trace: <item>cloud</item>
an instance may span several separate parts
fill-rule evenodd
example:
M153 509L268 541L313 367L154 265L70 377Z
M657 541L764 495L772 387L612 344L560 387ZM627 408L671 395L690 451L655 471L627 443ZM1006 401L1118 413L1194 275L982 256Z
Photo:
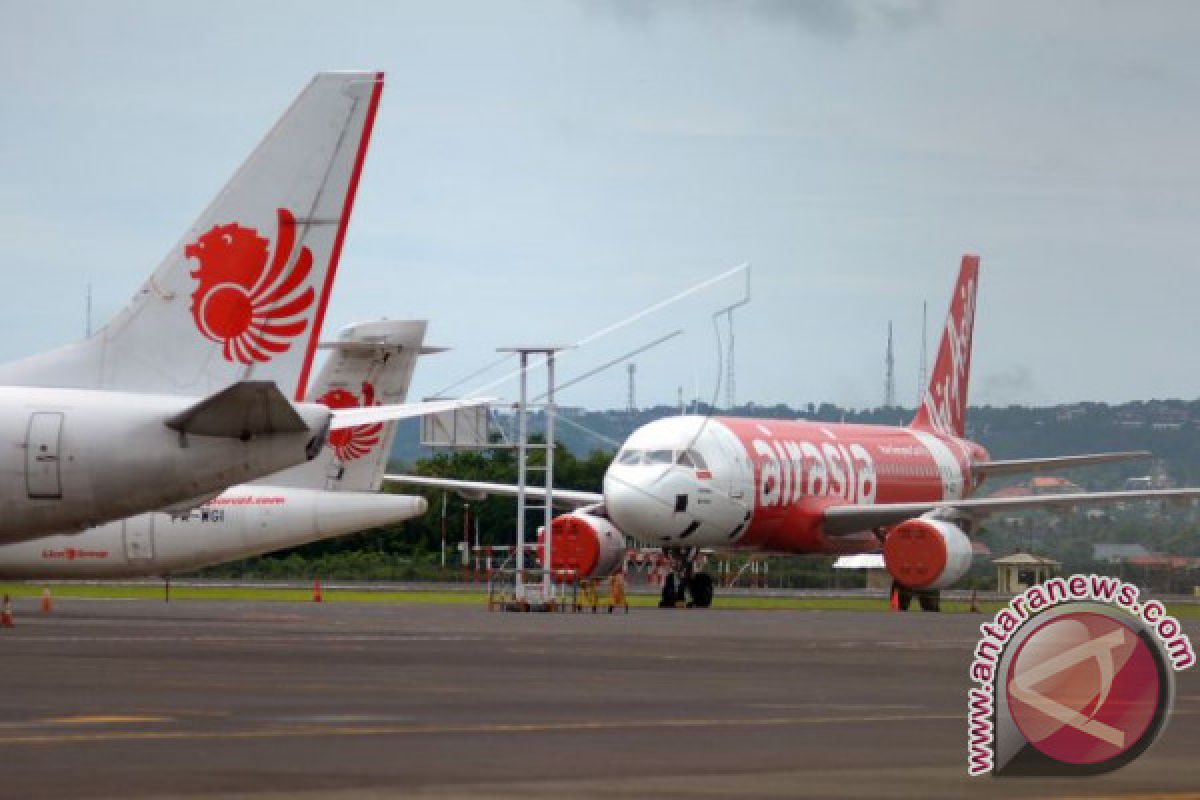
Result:
M895 2L880 2L871 7L879 20L892 29L898 31L906 31L927 24L931 24L939 20L941 11L941 0L899 0Z
M999 406L1028 404L1033 401L1036 389L1031 367L1024 365L1014 365L1003 370L986 374L980 382L979 403Z
M815 36L836 41L849 41L866 25L900 33L936 21L940 15L940 0L751 0L739 3L730 3L723 0L602 0L602 2L586 2L584 7L593 10L597 9L623 24L633 27L651 27L666 17L678 15L734 17L740 16L753 19L771 26L787 25Z
M792 2L788 0L756 0L746 6L750 13L772 24L792 24L811 33L832 39L843 40L851 38L857 31L859 24L859 10L847 0L813 0L809 2Z

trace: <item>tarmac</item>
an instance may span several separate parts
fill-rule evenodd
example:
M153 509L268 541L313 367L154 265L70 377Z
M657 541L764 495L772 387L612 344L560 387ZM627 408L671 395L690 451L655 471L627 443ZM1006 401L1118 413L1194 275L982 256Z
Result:
M39 615L33 598L17 603L17 628L0 630L0 797L156 798L597 797L861 797L878 798L1200 796L1200 670L1178 674L1176 709L1165 734L1146 755L1118 772L1084 780L967 778L965 712L969 662L982 616L808 611L635 610L626 614L495 614L473 605L185 602L58 600L53 615ZM1191 620L1185 629L1200 642L1200 626Z

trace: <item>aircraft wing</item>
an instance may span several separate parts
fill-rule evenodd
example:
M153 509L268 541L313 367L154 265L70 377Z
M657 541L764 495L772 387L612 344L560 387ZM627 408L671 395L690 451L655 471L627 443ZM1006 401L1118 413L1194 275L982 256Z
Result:
M488 398L476 399L432 401L413 403L334 409L331 430L338 430L372 423L392 421L485 405L492 401Z
M1151 451L1138 451L1116 452L1041 458L1005 460L997 460L977 463L972 466L972 470L975 474L987 477L1029 473L1094 465L1098 464L1143 459L1152 457Z
M1117 504L1130 501L1163 500L1186 501L1200 499L1200 488L1179 489L1145 490L1028 496L1009 498L974 498L946 501L837 506L825 509L823 525L825 532L832 536L840 536L893 525L939 510L955 511L978 519L997 513L1031 510L1053 510L1084 506Z
M390 474L384 476L385 482L453 491L470 499L481 499L493 494L516 496L519 488L515 485L450 479L424 476ZM602 494L591 492L555 488L553 492L553 502L555 506L574 508L600 504L604 499ZM526 496L545 499L545 486L526 486Z

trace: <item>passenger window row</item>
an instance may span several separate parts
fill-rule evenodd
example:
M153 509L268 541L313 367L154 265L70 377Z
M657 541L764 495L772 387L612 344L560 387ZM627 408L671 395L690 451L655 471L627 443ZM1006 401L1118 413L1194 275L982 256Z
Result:
M879 473L886 476L899 477L936 477L942 474L941 469L923 464L897 464L885 462L879 465Z

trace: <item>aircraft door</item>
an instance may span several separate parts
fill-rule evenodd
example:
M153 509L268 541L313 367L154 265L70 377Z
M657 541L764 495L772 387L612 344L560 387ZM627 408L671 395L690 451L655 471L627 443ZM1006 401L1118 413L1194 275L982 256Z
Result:
M30 415L26 446L26 467L27 489L29 498L42 498L53 499L62 497L60 463L61 449L61 438L64 414L60 412L36 412Z
M143 514L123 520L123 534L126 560L131 563L145 563L154 559L154 539L153 535L154 521L154 514Z

